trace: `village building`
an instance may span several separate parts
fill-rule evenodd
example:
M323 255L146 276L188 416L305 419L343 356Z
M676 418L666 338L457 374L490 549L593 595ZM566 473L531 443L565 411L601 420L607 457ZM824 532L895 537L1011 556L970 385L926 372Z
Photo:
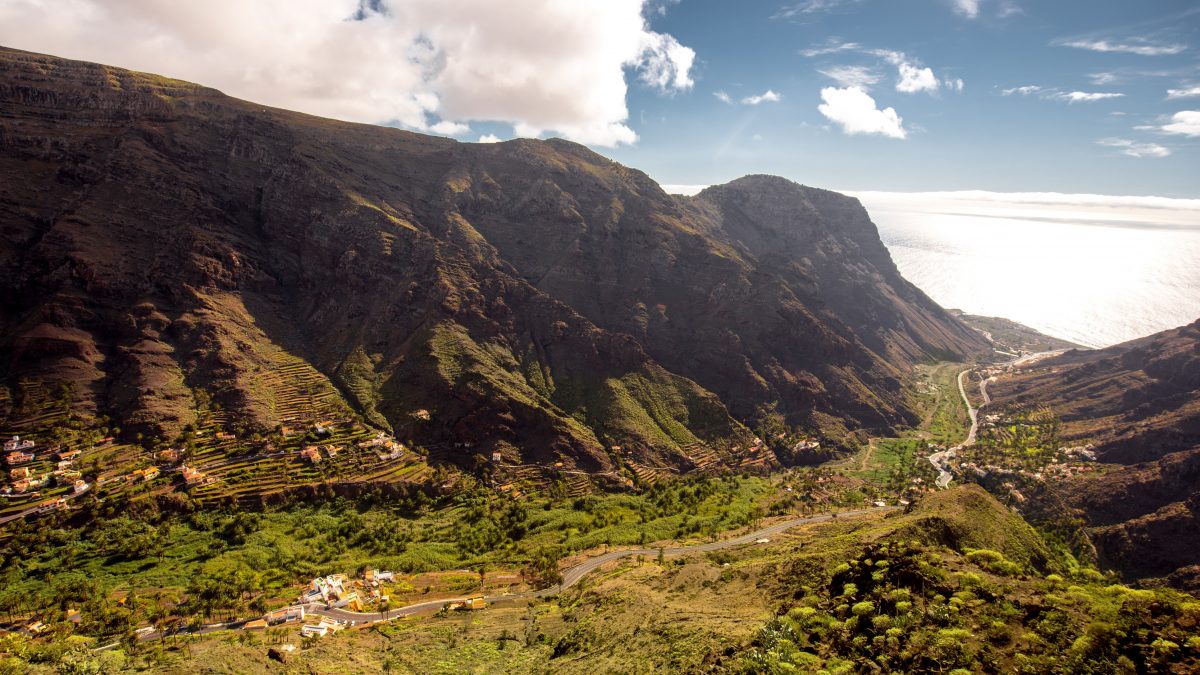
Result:
M311 463L316 464L321 461L321 454L316 446L306 446L301 450L300 455Z
M206 474L196 469L183 465L181 469L182 476L186 485L190 486L204 484L208 479Z
M36 458L36 454L22 451L18 451L10 454L6 457L6 463L11 466L14 466L31 462Z
M135 470L132 475L135 480L139 478L145 482L149 482L158 477L159 473L159 468L152 466L143 469Z
M173 448L169 448L162 451L158 454L158 459L165 463L172 464L178 461L180 457L180 450Z
M32 473L29 467L20 467L10 470L10 477L13 481L18 480L28 479Z
M236 439L236 435L223 431L219 431L215 434L215 438L219 441L230 441Z
M468 611L481 610L486 608L487 604L482 596L478 596L460 601L452 601L445 604L444 609L448 611Z
M415 418L422 421L431 421L431 414L429 410L425 409L418 409L412 413Z
M59 450L56 454L60 461L75 461L81 455L81 451L77 449L71 450Z
M23 440L17 435L13 435L10 440L4 442L4 450L9 452L26 450L35 447L35 441L26 439L27 440Z
M302 621L305 616L305 610L303 606L297 605L282 608L269 612L262 617L268 625L276 625L296 621Z
M73 484L73 494L77 495L87 491L91 485L81 479L76 479Z

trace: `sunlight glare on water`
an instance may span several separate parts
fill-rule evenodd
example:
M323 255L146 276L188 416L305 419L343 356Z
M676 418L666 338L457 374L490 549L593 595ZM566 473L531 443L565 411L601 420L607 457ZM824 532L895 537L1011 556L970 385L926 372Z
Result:
M984 193L929 193L923 195L856 192L869 211L902 274L942 305L977 314L1006 317L1049 334L1090 346L1107 346L1200 319L1200 200L1166 200L1150 197L1124 204L1089 195L999 195Z

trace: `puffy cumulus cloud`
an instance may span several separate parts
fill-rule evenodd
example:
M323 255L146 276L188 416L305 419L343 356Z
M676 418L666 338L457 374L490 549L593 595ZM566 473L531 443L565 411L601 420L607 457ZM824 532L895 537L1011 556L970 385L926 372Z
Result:
M743 105L757 105L766 102L779 102L781 99L781 95L769 89L764 94L747 96L740 100Z
M1168 157L1171 153L1170 149L1161 145L1153 143L1139 143L1128 139L1118 138L1106 138L1096 141L1100 145L1117 149L1123 154L1137 158L1144 158L1148 157L1155 158Z
M502 4L489 0L287 0L176 2L165 0L70 0L54 3L32 0L7 0L0 4L0 43L13 47L161 73L217 87L231 95L266 104L350 121L397 124L426 131L438 124L463 125L473 120L511 123L520 135L560 134L581 142L604 146L637 141L627 122L627 74L634 73L646 85L667 93L690 88L695 53L671 36L650 31L645 18L646 0L510 0ZM461 126L442 126L446 133L466 133Z
M1088 39L1066 40L1057 42L1060 46L1064 46L1098 52L1125 53L1146 56L1155 56L1179 54L1187 49L1185 45L1173 43L1162 43L1146 38L1137 37L1124 41L1114 41L1103 39Z
M1165 133L1182 135L1190 137L1200 137L1200 111L1195 110L1177 112L1173 114L1168 122L1158 128Z
M494 134L488 133L480 136L477 142L480 143L490 144L491 143L498 143L502 141L499 137Z
M896 90L903 93L915 93L923 91L936 91L939 87L939 81L934 75L932 69L927 67L921 68L906 62L898 63L899 78L896 84Z
M446 120L442 120L429 126L429 130L435 133L451 136L459 136L470 132L470 127L466 124Z
M932 93L939 90L941 83L930 68L921 66L919 61L910 58L903 52L884 49L870 49L865 52L880 58L897 68L896 90L905 93L917 93L923 91ZM962 91L962 86L957 85L962 80L957 80L952 83L948 81L948 88L955 91Z
M1176 99L1183 98L1200 97L1200 86L1192 86L1176 89L1168 89L1167 94L1167 99Z
M834 80L842 87L857 87L865 91L878 82L881 78L877 71L872 67L853 65L838 65L823 69L818 69L819 73Z
M900 117L893 108L879 109L874 99L864 91L856 87L838 88L828 87L821 90L822 103L817 108L827 118L841 127L846 135L865 134L876 134L898 139L907 138L907 132Z

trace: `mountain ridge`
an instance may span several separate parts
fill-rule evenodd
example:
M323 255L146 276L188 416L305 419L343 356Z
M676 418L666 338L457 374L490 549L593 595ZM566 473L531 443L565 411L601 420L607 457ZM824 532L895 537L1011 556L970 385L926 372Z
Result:
M123 429L171 438L194 421L196 400L212 398L249 427L264 429L325 415L356 416L422 444L467 446L450 461L472 467L495 451L537 463L560 461L599 473L617 466L611 446L624 445L643 463L690 469L689 448L711 445L726 460L778 416L787 428L842 443L869 431L890 430L916 420L900 375L919 359L986 350L985 342L900 277L858 200L759 175L712 188L694 198L671 197L645 174L563 140L470 144L393 129L331 121L231 99L210 88L109 67L3 49L0 56L0 174L12 177L0 186L0 285L9 299L0 310L0 371L11 392L6 425L16 429L24 418L22 381L68 386L81 414L118 421ZM431 421L413 422L414 412L427 410Z

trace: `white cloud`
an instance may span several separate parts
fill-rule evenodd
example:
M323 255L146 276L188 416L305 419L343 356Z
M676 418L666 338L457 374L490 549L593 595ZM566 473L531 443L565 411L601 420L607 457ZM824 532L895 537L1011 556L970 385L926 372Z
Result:
M960 78L948 78L943 80L943 84L948 90L952 90L958 92L962 92L965 85L964 80Z
M902 120L893 108L878 109L875 100L863 90L856 87L840 88L828 87L821 90L822 103L817 109L826 117L841 127L846 135L865 134L877 134L898 139L906 139L907 133L903 126Z
M1092 92L1073 91L1069 92L1055 92L1048 97L1058 100L1066 101L1070 103L1081 102L1092 102L1102 100L1124 97L1124 93L1106 92Z
M1124 97L1126 94L1115 92L1091 92L1075 91L1065 92L1055 88L1046 88L1036 85L1025 85L1001 90L1001 95L1006 96L1017 94L1024 96L1036 95L1042 99L1064 101L1071 103L1082 102L1091 102Z
M1186 50L1186 45L1161 43L1144 38L1133 38L1123 42L1118 42L1101 39L1088 40L1084 39L1061 41L1058 45L1100 52L1107 52L1126 53L1147 56L1172 55L1180 53Z
M1058 217L1067 222L1097 224L1110 223L1117 226L1130 223L1195 228L1200 219L1200 199L1183 199L1153 196L1129 196L1043 192L1039 193L1007 193L973 190L912 193L861 191L844 191L849 195L859 198L870 211L901 211L919 213L943 213L991 215L1005 215L1015 218L1030 217L1039 218Z
M819 73L834 80L842 87L857 87L865 91L880 80L880 75L872 68L864 66L838 65L823 69L818 69Z
M1109 72L1092 73L1088 76L1093 84L1101 86L1114 83L1118 81L1119 77L1117 74Z
M435 133L452 136L464 135L470 131L470 127L466 124L446 120L442 120L430 126L429 130Z
M813 47L799 51L801 55L809 58L836 53L851 51L857 51L863 49L861 44L854 42L842 42L835 40L829 40L823 45Z
M1037 85L1026 85L1017 87L1005 89L1001 91L1001 94L1005 96L1009 96L1015 93L1025 96L1041 92L1043 88Z
M811 14L831 12L845 5L854 4L862 0L802 0L792 5L783 8L772 18L779 19L792 19Z
M693 196L706 189L710 185L673 185L665 184L660 186L663 190L669 194L674 194L688 196Z
M779 102L781 98L780 94L769 89L761 95L753 95L742 98L740 102L745 105L757 105L766 102Z
M1200 96L1200 86L1191 86L1178 89L1169 89L1167 93L1167 98L1169 99L1188 98Z
M719 90L712 93L715 97L722 102L728 104L733 104L733 101L729 94L724 91Z
M1169 148L1153 143L1140 143L1127 139L1115 138L1098 139L1097 144L1118 149L1123 154L1137 158L1143 158L1147 157L1160 158L1169 156L1171 152Z
M495 135L490 133L481 136L478 140L479 143L486 143L484 144L497 143L502 142L502 139Z
M232 95L266 104L344 120L395 124L426 131L441 120L506 122L528 132L560 134L578 141L604 146L634 142L637 136L627 124L627 73L661 92L689 90L695 53L671 36L650 31L645 18L646 0L511 0L502 4L489 0L412 0L379 2L375 0L208 0L202 3L135 0L72 0L63 4L31 0L0 1L0 43L13 47L170 75L216 87Z
M1196 110L1175 112L1170 119L1171 121L1161 126L1160 130L1165 133L1183 135L1190 137L1200 137L1200 111Z
M690 76L690 72L695 56L694 50L682 45L673 36L652 32L644 32L642 36L642 50L636 62L642 81L664 92L690 89L694 83Z
M920 68L907 62L903 62L898 65L899 79L896 85L896 90L903 93L915 93L923 91L936 91L939 87L939 82L930 68Z
M980 0L953 0L954 9L958 13L968 18L976 18L979 13Z

